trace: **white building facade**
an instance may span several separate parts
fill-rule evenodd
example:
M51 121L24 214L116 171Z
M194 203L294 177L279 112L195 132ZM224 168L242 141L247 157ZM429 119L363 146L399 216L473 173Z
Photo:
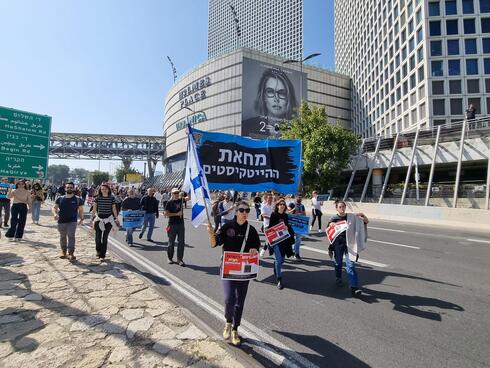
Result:
M364 137L380 135L389 135L419 127L423 129L451 122L463 120L465 111L471 103L476 107L477 116L490 114L490 0L335 0L335 46L337 71L352 77L352 130Z
M289 59L301 60L303 51L303 0L255 0L251 1L235 0L209 0L208 49L208 58L212 58L241 47L250 48ZM238 22L238 29L236 24L235 18Z

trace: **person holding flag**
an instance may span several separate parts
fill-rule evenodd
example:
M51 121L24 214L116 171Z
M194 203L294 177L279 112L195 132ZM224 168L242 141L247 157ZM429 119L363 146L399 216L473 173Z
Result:
M346 205L344 201L336 199L335 203L337 214L330 219L327 229L327 235L330 241L329 252L329 256L334 259L335 266L336 282L337 286L342 286L343 284L341 276L343 259L345 254L346 272L348 276L349 284L353 296L358 297L362 294L358 284L358 277L355 264L358 260L360 252L365 249L367 238L366 226L370 220L362 213L354 214L346 213Z

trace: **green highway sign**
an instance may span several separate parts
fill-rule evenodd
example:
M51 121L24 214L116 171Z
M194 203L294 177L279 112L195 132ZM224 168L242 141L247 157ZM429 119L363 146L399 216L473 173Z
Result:
M0 176L10 177L46 179L47 175L51 122L51 117L23 111L2 107L0 105Z

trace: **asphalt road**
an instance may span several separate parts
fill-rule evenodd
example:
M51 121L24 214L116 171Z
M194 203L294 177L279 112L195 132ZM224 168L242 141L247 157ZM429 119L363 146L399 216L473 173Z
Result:
M284 365L331 367L488 367L490 363L490 285L490 230L481 233L458 229L423 226L384 221L371 221L369 228L369 240L367 250L362 253L358 270L363 296L359 299L353 298L348 287L336 287L332 261L328 260L326 238L321 234L314 234L302 243L302 264L289 260L285 262L283 278L286 288L281 290L276 289L272 270L273 258L268 256L262 259L259 280L251 283L245 307L243 328L255 332L256 338L249 338L243 350L267 366L276 366L279 362L263 352L274 352L285 357ZM217 335L221 334L223 323L217 309L222 303L223 296L219 272L221 248L210 249L205 227L196 228L186 219L186 233L185 268L175 265L168 265L166 256L167 238L164 231L167 220L160 216L153 237L156 243L139 240L135 231L135 246L131 248L123 246L125 234L122 230L114 236L117 241L108 248L136 266L210 327ZM168 286L176 280L184 281L177 289Z

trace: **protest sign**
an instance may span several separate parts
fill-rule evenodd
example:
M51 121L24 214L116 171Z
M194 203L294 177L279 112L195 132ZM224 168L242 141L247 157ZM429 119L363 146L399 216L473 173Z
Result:
M269 245L273 246L277 243L281 242L281 241L290 237L290 235L286 225L282 222L278 224L265 230L265 232L266 238L269 244Z
M258 275L259 265L259 255L257 254L252 256L250 253L230 252L223 252L223 261L221 269L221 278L224 280L228 280L243 281L255 279Z
M135 228L142 227L145 213L145 211L122 211L123 222L122 227L126 229L129 228Z
M5 198L7 198L8 189L10 188L14 188L14 186L13 184L5 183L0 183L0 199Z
M331 196L330 194L318 194L316 198L318 202L324 202L329 200Z
M348 224L346 220L342 220L344 221L333 222L329 225L326 231L327 236L331 244L333 243L337 236L348 229Z
M288 214L288 218L289 224L293 229L295 233L296 234L300 234L307 235L309 231L308 229L309 227L309 222L310 218L307 216Z

